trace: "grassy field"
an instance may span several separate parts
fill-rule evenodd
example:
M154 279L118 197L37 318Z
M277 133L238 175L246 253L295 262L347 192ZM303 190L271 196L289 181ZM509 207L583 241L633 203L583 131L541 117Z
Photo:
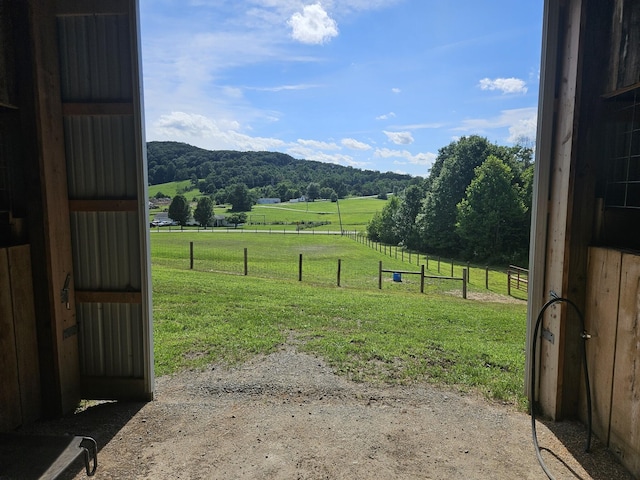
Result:
M340 230L340 220L342 220L342 229L347 230L364 232L366 226L376 211L381 211L386 202L373 197L345 198L338 202L322 201L298 203L285 203L269 205L254 205L251 211L247 213L249 225L244 228L261 229L297 230L297 224L322 223L329 222L329 226L323 225L314 228L321 230ZM150 186L148 191L149 197L153 197L159 192L171 197L175 197L178 191L190 186L190 180L179 182L173 182ZM196 188L183 194L189 201L201 195L200 191ZM230 205L214 206L214 213L218 215L225 215ZM160 210L151 211L151 218ZM340 207L340 215L337 211Z
M294 337L302 350L316 354L327 360L337 371L357 381L392 383L434 382L482 392L490 398L513 403L524 409L523 382L526 304L461 299L459 282L437 280L427 286L427 294L420 294L418 276L405 276L402 283L393 282L387 273L382 291L377 288L378 261L382 259L386 268L418 269L348 238L322 235L217 234L184 232L180 233L153 233L152 238L156 372L161 375L187 368L200 368L211 362L240 362L256 354L272 352L288 338ZM194 242L194 250L214 256L220 268L188 269L189 240ZM490 276L490 291L494 300L507 289L504 274L493 271ZM484 292L484 269L478 269L476 278L472 269L470 292ZM249 251L249 275L243 276L237 260L242 261L244 247ZM305 258L303 282L296 280L299 253ZM342 259L343 284L336 286L337 257ZM236 275L220 272L225 262L234 266ZM205 261L204 255L194 255L196 264ZM430 269L436 269L435 262L430 262Z
M298 203L284 203L272 205L254 205L251 212L247 215L252 216L255 221L263 221L259 215L264 215L267 224L306 222L330 222L332 230L340 230L340 220L342 220L342 229L353 231L357 230L363 232L376 211L381 211L387 202L374 197L345 198L338 202L322 201ZM327 230L327 226L318 226L318 230ZM249 228L255 228L252 224Z

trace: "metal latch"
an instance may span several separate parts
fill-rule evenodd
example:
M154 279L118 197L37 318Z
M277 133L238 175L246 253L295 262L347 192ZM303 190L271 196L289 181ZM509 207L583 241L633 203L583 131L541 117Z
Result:
M67 310L70 310L69 291L69 286L71 278L71 274L67 274L64 285L61 291L60 297L61 299L61 303L65 304Z

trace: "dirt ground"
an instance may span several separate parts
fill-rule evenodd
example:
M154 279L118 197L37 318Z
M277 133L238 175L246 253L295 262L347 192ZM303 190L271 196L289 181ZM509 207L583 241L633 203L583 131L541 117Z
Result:
M530 417L508 405L494 404L476 396L441 389L428 385L380 388L354 383L337 376L319 359L297 352L293 346L283 346L280 351L234 368L214 366L203 372L189 372L157 379L157 399L147 404L129 403L103 403L61 420L37 424L32 428L40 433L68 433L94 436L99 447L97 479L510 479L546 479L537 461L531 438ZM585 430L580 424L563 422L538 425L539 438L547 464L557 479L632 479L600 443L595 441L591 454L583 454ZM64 479L87 478L79 463Z

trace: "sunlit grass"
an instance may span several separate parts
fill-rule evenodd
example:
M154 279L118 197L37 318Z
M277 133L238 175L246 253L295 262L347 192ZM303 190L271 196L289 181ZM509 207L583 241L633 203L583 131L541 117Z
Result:
M427 285L427 293L420 295L418 276L405 276L402 283L396 283L386 274L382 291L377 288L378 261L382 259L386 268L419 269L345 237L291 235L178 233L152 235L156 373L161 375L187 368L200 368L212 362L239 363L257 354L272 352L289 338L294 337L299 349L321 356L339 373L357 381L399 384L431 382L479 391L491 398L524 406L523 385L526 304L460 299L459 281L433 281L438 287ZM188 270L189 238L200 251L216 252L219 263L240 264L235 275L203 270ZM475 279L473 268L470 291L484 292L484 269L476 268L483 280ZM336 285L337 258L343 259L343 282L341 288ZM249 249L249 275L242 275L243 248ZM306 265L302 282L298 282L297 271L300 252ZM437 274L437 265L430 260L430 270ZM497 277L500 272L491 272L490 285ZM441 270L444 275L445 265L441 260Z

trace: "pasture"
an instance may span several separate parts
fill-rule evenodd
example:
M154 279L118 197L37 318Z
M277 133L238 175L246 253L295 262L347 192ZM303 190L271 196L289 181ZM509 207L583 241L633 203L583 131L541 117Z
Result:
M305 235L253 233L184 232L153 232L151 236L154 301L154 321L156 373L165 374L188 368L202 368L212 362L238 363L260 353L269 353L292 337L300 350L320 355L340 373L353 380L377 383L399 383L432 382L481 392L489 398L512 403L524 408L523 384L526 302L506 301L506 278L502 272L492 271L489 291L484 288L484 269L472 269L470 292L485 300L461 299L459 282L435 279L421 295L416 280L405 278L400 284L386 276L382 290L377 289L377 267L381 259L388 268L419 269L346 237L327 235ZM342 260L342 282L339 288L336 283L337 258ZM189 258L190 241L194 243L194 270L190 269ZM298 262L301 253L303 257L303 278L298 281ZM248 253L248 274L244 276L244 247ZM501 292L491 286L500 284L499 276L505 278ZM435 269L435 263L430 261L430 270Z

